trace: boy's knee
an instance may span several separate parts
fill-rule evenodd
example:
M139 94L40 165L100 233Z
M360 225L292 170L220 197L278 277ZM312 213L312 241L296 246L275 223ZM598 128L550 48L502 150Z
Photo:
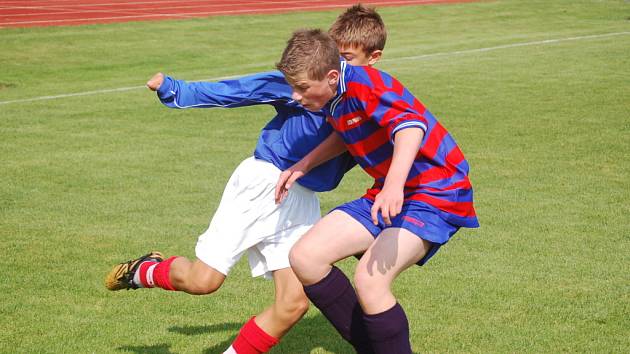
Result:
M379 299L384 288L375 280L375 278L368 273L364 271L356 271L354 278L354 282L357 294L357 295L364 303Z
M303 246L299 244L294 245L290 251L289 256L289 261L292 268L296 274L299 274L309 266L306 263L307 259L305 255L305 251Z

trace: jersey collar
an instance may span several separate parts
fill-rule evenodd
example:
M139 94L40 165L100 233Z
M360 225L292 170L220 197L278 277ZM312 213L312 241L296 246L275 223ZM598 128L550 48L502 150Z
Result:
M337 89L337 93L335 97L331 99L329 107L330 111L330 115L334 115L335 110L337 106L342 99L347 89L346 86L346 74L350 67L345 60L341 60L340 65L340 76Z

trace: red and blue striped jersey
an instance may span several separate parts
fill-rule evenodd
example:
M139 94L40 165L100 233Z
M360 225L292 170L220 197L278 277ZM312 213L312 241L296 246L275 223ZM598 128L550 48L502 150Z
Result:
M468 176L469 166L456 142L448 132L424 106L400 83L394 78L386 73L370 67L354 67L342 61L340 78L336 95L325 108L330 123L340 135L357 162L376 181L363 197L373 200L382 188L392 160L394 135L399 131L408 128L421 128L425 133L418 153L409 173L404 189L405 201L415 201L425 203L445 220L455 225L467 227L479 227L473 203L473 190Z

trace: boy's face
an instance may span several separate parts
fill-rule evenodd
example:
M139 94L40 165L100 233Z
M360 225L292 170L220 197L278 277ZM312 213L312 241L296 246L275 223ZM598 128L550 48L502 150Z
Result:
M306 109L314 112L319 111L325 106L327 102L335 96L336 92L339 75L339 72L335 70L331 70L322 80L311 80L306 73L297 76L295 80L288 80L293 90L292 98L297 101Z
M382 51L376 50L369 54L366 54L362 48L358 48L353 46L340 46L339 49L340 54L350 65L357 66L370 66L376 63L380 58L382 54Z

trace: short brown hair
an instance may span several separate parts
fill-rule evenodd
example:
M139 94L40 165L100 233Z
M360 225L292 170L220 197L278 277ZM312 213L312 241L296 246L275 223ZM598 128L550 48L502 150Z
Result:
M277 69L281 71L287 79L295 81L297 76L306 73L309 79L314 80L322 80L330 70L340 70L340 60L338 48L334 40L324 32L319 29L304 29L295 31L289 40L280 60L276 65Z
M383 50L385 46L387 36L384 22L374 8L365 7L360 3L349 8L337 17L328 32L330 36L334 39L339 47L344 47L348 46L363 50L364 53L369 55L376 50Z

